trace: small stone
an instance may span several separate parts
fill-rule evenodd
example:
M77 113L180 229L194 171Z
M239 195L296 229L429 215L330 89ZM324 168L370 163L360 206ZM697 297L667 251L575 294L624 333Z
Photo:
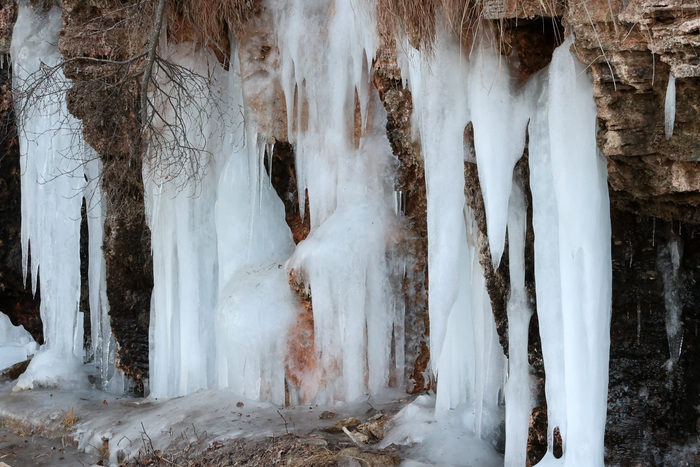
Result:
M361 424L360 420L354 417L344 419L340 420L334 424L325 428L324 427L324 431L328 433L342 433L344 427L349 429L353 429L357 427Z

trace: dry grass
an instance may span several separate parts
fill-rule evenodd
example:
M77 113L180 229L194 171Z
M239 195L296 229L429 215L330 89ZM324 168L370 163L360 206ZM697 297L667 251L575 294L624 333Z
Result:
M19 436L25 438L36 435L44 435L47 433L47 429L45 425L36 425L28 423L24 421L12 418L5 418L0 421L0 423L6 430L10 431Z
M176 30L179 28L187 30L186 35L193 36L186 38L211 47L219 53L226 55L230 51L226 49L228 45L229 33L233 32L238 37L250 19L256 15L261 9L262 0L169 0L167 7L167 15L169 27Z
M378 21L391 35L400 32L406 34L409 40L414 47L430 51L437 32L437 25L442 23L453 33L459 36L464 48L469 50L479 27L479 22L483 15L483 6L481 0L378 0Z
M63 423L64 423L64 427L66 430L70 430L79 420L80 419L76 417L74 413L74 408L71 408L70 412L65 415Z

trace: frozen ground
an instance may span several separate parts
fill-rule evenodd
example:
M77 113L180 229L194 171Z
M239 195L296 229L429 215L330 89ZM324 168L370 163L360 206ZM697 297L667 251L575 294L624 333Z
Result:
M156 400L152 399L119 398L93 389L67 390L33 390L13 393L11 383L0 384L0 419L7 421L10 428L21 427L26 435L33 431L52 438L48 440L38 436L18 437L4 429L2 433L3 456L9 446L29 445L11 449L15 459L2 460L10 465L38 465L39 455L47 457L45 465L88 465L101 457L107 457L112 465L146 451L180 449L203 450L215 442L238 438L253 440L287 434L305 434L334 424L343 418L356 417L363 421L379 410L396 411L409 401L402 392L386 393L383 400L371 400L350 404L340 404L333 407L311 406L282 407L252 401L238 397L228 391L201 391L186 397ZM332 410L332 418L321 418L321 413ZM78 454L78 449L92 455ZM62 452L58 451L65 445L69 447ZM65 457L59 463L58 455Z
M456 465L479 466L502 465L503 459L492 447L463 428L463 414L458 410L440 419L433 416L434 398L422 396L414 402L401 391L388 391L380 397L349 404L282 407L241 398L226 390L205 390L185 397L158 399L122 398L92 389L61 390L47 389L12 392L12 383L2 383L0 387L0 420L6 423L0 431L0 460L11 466L91 465L101 459L108 465L116 465L129 459L159 451L196 453L229 448L232 444L241 453L267 449L260 442L273 437L284 438L288 434L298 435L289 442L307 443L315 439L335 452L355 445L342 431L332 436L322 430L352 416L364 422L379 412L394 414L404 408L388 426L388 433L382 444L366 445L367 448L385 448L404 459L403 465Z
M69 443L65 443L60 437L50 439L40 435L32 435L27 433L23 436L10 429L0 425L0 463L4 463L12 467L32 466L37 467L47 467L59 465L70 466L91 465L99 460L99 456L81 452Z

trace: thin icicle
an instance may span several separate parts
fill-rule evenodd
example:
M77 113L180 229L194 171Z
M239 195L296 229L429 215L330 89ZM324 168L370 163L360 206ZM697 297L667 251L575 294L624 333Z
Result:
M666 139L670 139L673 135L676 112L676 89L675 76L670 72L665 98L665 133Z
M513 185L509 206L508 230L509 266L511 291L508 303L508 346L509 350L508 369L508 377L505 388L506 408L506 437L505 466L516 467L526 464L528 434L530 413L533 406L532 384L528 359L528 336L530 319L532 312L525 287L525 243L527 207L521 181L516 181Z

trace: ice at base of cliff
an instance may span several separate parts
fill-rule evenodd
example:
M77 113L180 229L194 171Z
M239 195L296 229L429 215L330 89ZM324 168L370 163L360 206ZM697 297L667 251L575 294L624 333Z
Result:
M0 311L0 372L5 369L15 364L25 360L31 355L35 353L38 346L27 330L22 326L13 326L8 316Z
M82 363L77 357L55 349L40 350L32 359L27 369L18 379L13 389L14 392L38 388L49 388L76 389L89 387L89 382Z
M385 437L379 447L386 447L392 444L403 446L402 453L405 459L403 466L432 465L482 467L503 466L503 456L496 451L490 442L481 438L468 428L474 425L474 412L466 405L461 405L449 411L435 414L435 397L422 395L395 416Z

